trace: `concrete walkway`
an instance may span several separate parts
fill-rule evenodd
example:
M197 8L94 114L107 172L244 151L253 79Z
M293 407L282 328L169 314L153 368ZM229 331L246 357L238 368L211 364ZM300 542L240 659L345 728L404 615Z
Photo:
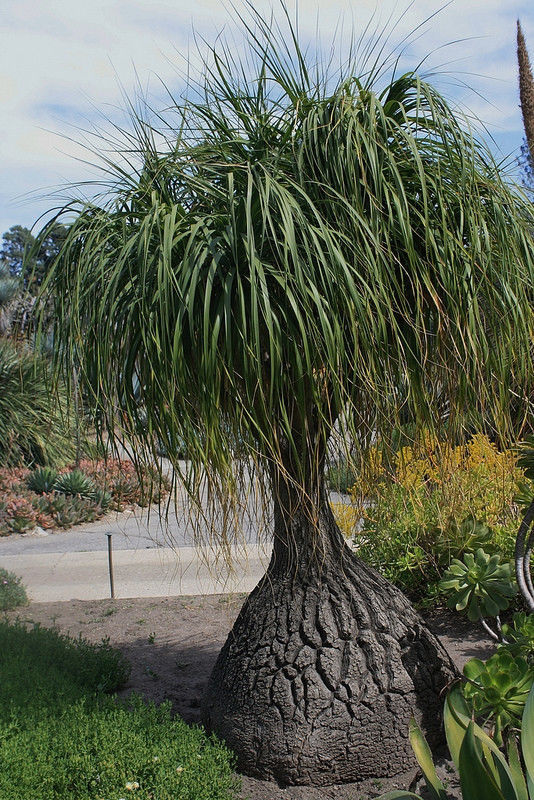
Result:
M204 554L195 547L192 531L183 514L177 513L173 503L162 518L156 508L112 515L93 523L42 535L28 534L0 537L0 566L20 576L31 599L38 602L77 599L105 599L110 597L110 584L108 566L108 533L112 534L115 597L120 598L210 594L251 591L265 572L270 556L270 544L258 544L258 532L261 528L260 514L250 506L241 536L242 544L231 551L232 570L214 550ZM333 502L347 502L345 497L331 493L330 498Z
M21 577L31 599L40 602L80 599L105 599L110 597L110 583L108 559L108 534L111 534L115 598L193 595L251 591L264 573L269 560L270 551L257 543L258 521L251 517L242 531L243 545L231 550L232 569L214 551L204 552L193 546L193 533L183 514L177 513L174 504L161 517L157 508L128 511L111 515L94 523L81 525L66 531L14 535L0 538L0 566Z
M250 592L264 574L268 561L268 554L258 544L253 544L233 553L233 571L216 559L203 560L196 548L186 547L175 550L171 548L157 548L133 550L119 549L113 552L114 585L116 598L168 596ZM89 552L69 552L33 553L3 556L0 551L0 566L21 577L30 598L37 602L60 601L74 599L90 600L110 598L110 586L107 551L101 550Z

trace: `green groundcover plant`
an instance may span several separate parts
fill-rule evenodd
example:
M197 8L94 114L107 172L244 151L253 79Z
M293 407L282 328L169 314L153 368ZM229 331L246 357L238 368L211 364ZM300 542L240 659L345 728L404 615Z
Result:
M235 797L236 780L232 772L232 756L223 745L207 737L201 728L190 727L178 717L172 717L169 703L157 707L134 695L122 701L108 694L126 684L130 669L125 659L106 642L97 645L63 636L54 631L37 627L32 630L3 623L0 630L0 800L118 800L129 797L148 800L228 800Z
M22 584L21 578L3 568L0 567L0 611L8 611L20 606L24 606L28 603L28 599L25 588Z

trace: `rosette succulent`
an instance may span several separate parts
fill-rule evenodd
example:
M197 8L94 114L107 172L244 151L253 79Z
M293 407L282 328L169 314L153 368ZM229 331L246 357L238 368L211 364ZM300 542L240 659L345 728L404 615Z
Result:
M466 611L469 619L475 621L488 616L496 616L509 606L510 598L515 595L516 589L510 562L502 560L499 554L489 555L479 548L475 554L466 553L461 561L455 558L440 583L440 587L451 595L447 605L459 611Z
M47 466L38 468L31 472L26 481L28 488L38 494L42 494L50 492L54 490L58 475L57 470Z
M531 659L534 655L534 615L523 612L518 612L513 615L511 624L502 624L502 633L505 643L502 647L504 647L513 655L522 655L527 658Z
M463 671L467 681L463 687L463 695L476 716L483 716L487 722L492 721L494 728L493 738L498 745L502 744L502 731L512 726L519 726L529 692L534 681L534 670L522 656L515 657L505 649L501 649L485 662L475 658L468 661L465 665Z
M96 488L95 483L80 470L76 469L72 471L61 475L57 479L54 487L56 491L62 494L75 496L76 495L90 499L94 499Z

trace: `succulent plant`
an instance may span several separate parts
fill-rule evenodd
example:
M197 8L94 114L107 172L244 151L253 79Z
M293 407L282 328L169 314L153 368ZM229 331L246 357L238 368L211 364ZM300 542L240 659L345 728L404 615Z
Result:
M452 758L459 775L463 800L534 800L534 689L530 689L523 713L521 728L521 757L515 739L511 738L508 744L507 760L493 739L470 718L469 710L459 688L455 687L448 695L445 703L444 720L447 741ZM443 784L438 778L429 747L420 729L412 718L409 734L413 750L424 776L428 791L425 796L435 800L448 800L454 796L448 794ZM378 800L422 800L419 795L409 791L396 790L381 796Z
M491 527L473 517L467 517L459 524L452 519L445 528L442 534L435 537L437 546L436 550L440 563L449 563L452 557L460 559L467 553L473 553L478 549L490 548L495 534Z
M68 473L61 474L57 479L54 487L56 491L63 494L84 497L90 499L94 498L96 487L95 483L80 470L76 469Z
M49 499L47 503L46 510L53 518L55 526L66 528L85 522L91 522L97 519L101 515L101 511L93 499L80 496L63 495L58 493L55 497Z
M472 622L488 616L496 616L509 606L510 598L515 595L516 589L512 574L512 565L507 561L503 561L499 554L489 555L479 548L475 554L466 553L462 561L454 559L440 582L440 588L451 594L448 603L449 607L462 611L466 610L468 617Z
M43 494L51 491L55 488L55 484L58 477L58 471L50 467L42 467L36 469L27 477L26 482L28 488L38 494Z
M502 625L502 634L506 644L500 645L514 655L522 655L527 658L532 659L534 655L534 614L530 614L523 612L516 612L513 616L511 623Z
M111 493L102 489L96 488L93 493L91 499L103 510L107 510L112 502L112 497Z
M513 655L505 649L501 649L485 662L478 659L471 659L465 664L463 672L468 681L463 686L463 694L474 714L483 716L494 725L494 739L498 745L502 744L502 731L510 726L519 725L527 697L534 680L534 670L523 657Z

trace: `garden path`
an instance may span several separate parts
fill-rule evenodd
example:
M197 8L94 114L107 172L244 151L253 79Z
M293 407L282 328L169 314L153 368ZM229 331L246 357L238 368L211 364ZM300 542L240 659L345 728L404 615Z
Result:
M173 503L161 517L157 508L142 509L110 515L96 522L47 534L16 534L0 538L0 566L21 577L30 597L37 602L49 602L74 599L91 600L110 598L110 590L107 549L109 532L112 536L115 594L116 598L179 596L251 591L264 573L270 556L270 543L257 513L252 507L231 551L233 570L215 550L195 547L195 533L178 504ZM332 494L332 501L339 502L341 496Z

